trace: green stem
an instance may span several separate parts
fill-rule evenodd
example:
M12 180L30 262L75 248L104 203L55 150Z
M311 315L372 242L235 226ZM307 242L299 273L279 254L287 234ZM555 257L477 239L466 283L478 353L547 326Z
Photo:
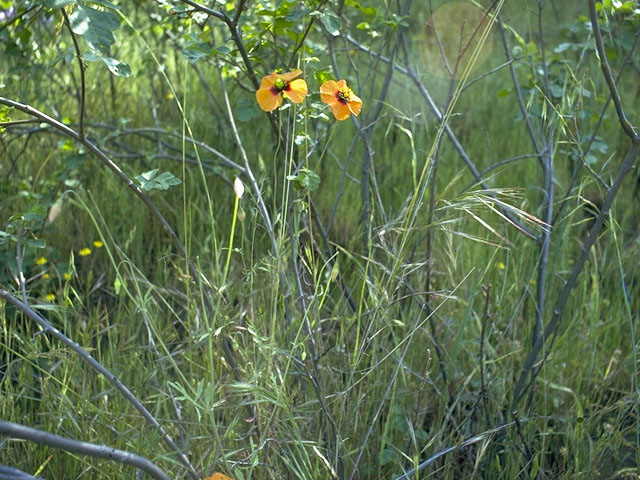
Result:
M230 235L228 252L222 281L222 286L226 283L233 247L233 243L235 230L238 211L240 198L235 195L235 201Z

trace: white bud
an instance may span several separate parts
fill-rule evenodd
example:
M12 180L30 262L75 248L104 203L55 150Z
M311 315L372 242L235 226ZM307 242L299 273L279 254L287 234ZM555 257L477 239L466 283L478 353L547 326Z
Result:
M236 177L234 181L233 189L235 194L238 199L241 199L244 193L244 186L241 180L237 177Z

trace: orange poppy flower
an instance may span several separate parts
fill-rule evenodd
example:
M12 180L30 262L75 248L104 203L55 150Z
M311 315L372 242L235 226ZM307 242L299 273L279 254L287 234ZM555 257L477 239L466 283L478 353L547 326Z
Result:
M259 105L262 110L269 112L278 108L282 103L283 96L287 97L294 103L298 104L302 102L307 94L308 88L304 79L295 79L303 72L299 69L296 70L280 74L275 71L271 74L263 77L260 87L256 92L256 98Z
M358 116L362 107L362 100L357 96L353 92L347 85L345 80L336 81L330 80L323 83L320 88L321 100L330 106L336 119L340 121L346 120L352 114Z
M232 480L231 478L221 473L214 473L213 475L204 479L205 480Z

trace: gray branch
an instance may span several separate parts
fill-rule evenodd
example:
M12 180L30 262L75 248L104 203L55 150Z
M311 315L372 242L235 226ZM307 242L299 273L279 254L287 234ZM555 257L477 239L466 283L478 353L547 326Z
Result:
M156 480L170 480L169 476L151 461L141 456L105 445L100 445L71 439L47 432L10 422L1 421L0 426L0 434L49 446L67 451L72 453L110 460L137 468L147 473ZM0 478L31 479L36 478L29 475L5 477L1 468L0 471Z

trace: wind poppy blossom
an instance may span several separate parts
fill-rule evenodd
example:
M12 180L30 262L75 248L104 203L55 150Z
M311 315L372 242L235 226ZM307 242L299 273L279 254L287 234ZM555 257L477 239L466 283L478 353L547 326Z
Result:
M282 104L283 96L285 96L294 103L298 104L302 102L307 95L308 89L306 82L302 79L295 79L303 72L299 68L293 71L280 74L275 71L271 74L263 77L260 87L256 92L256 99L261 109L268 112L275 110Z
M336 119L340 121L346 120L352 114L358 116L362 107L362 100L357 96L353 92L347 85L345 80L334 81L330 80L323 83L320 88L321 100L330 106Z

